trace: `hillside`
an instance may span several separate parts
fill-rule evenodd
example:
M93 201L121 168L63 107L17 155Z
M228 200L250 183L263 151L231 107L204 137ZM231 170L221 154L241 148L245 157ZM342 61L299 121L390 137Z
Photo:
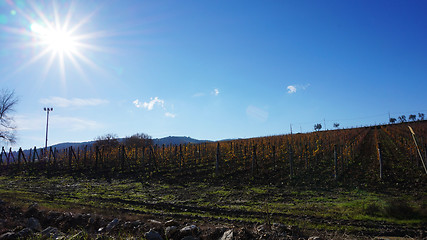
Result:
M426 155L427 121L409 123L313 132L305 134L284 135L244 139L149 148L111 148L80 150L74 148L57 152L49 158L33 161L28 161L7 162L3 155L3 166L0 170L0 187L3 199L26 206L36 201L48 209L54 209L101 212L114 217L128 215L138 219L144 216L163 222L172 219L191 224L195 222L206 229L213 224L238 226L257 236L263 229L272 229L275 223L284 224L288 230L286 234L307 238L312 234L319 234L326 239L371 239L377 236L387 236L423 238L427 232L427 214L426 210L427 194L427 176L420 157ZM414 130L420 153L409 130L409 126ZM277 235L259 239L292 239ZM96 234L92 229L86 228L87 233Z
M204 142L210 142L207 140L200 140L194 139L190 137L180 136L168 136L170 137L158 138L153 139L153 144L156 145L156 144L160 146L164 144L165 145L174 145L185 144L189 143L196 144ZM77 148L81 148L85 146L89 146L93 145L96 141L88 141L84 142L68 142L56 144L51 146L52 148L56 148L57 150L61 150L66 149L70 147ZM125 138L118 138L119 142L123 142ZM30 150L29 149L23 151L27 153Z
M407 123L323 131L301 134L293 134L213 142L202 141L186 137L169 137L153 140L158 147L152 148L112 148L101 149L97 153L92 147L84 150L83 145L93 144L93 142L77 143L66 143L54 146L59 151L49 157L69 165L74 162L75 168L80 170L82 164L88 171L99 170L99 164L95 158L102 159L104 163L109 161L115 169L121 169L117 174L135 177L138 167L144 172L150 172L150 177L161 176L167 176L171 179L178 177L209 178L221 175L228 177L235 175L248 179L255 178L266 183L284 181L293 181L297 184L334 184L338 182L353 185L376 186L380 182L396 183L400 186L412 187L426 185L426 181L420 181L426 174L420 156L426 155L427 120ZM408 126L413 128L418 140L419 154ZM28 151L24 151L21 159L35 159ZM60 149L66 149L72 147L71 155ZM137 165L141 161L146 165ZM19 159L16 153L14 159ZM177 174L176 168L181 169ZM207 144L198 144L202 142Z

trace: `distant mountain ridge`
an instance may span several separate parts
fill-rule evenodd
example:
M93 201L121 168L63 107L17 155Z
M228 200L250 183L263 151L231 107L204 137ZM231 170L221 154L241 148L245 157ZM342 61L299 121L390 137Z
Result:
M185 144L189 143L196 144L206 142L211 142L208 140L200 140L189 137L183 136L167 136L169 137L159 138L153 139L153 144L156 145L156 144L160 146L164 144L165 145L174 145ZM88 141L84 142L68 142L57 144L51 146L52 148L56 148L58 150L65 149L71 147L75 148L80 147L89 146L93 145L96 141ZM125 138L118 138L119 142L123 142Z

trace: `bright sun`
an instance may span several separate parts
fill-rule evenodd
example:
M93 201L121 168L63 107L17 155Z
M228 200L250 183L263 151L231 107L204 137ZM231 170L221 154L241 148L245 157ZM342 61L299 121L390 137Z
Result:
M48 27L44 27L37 23L32 23L31 28L32 32L38 37L41 45L45 45L49 51L52 51L52 53L61 55L65 53L69 55L76 53L78 43L75 37L70 32L65 29L56 28Z
M90 68L96 70L103 71L87 54L93 52L102 52L106 50L99 46L93 44L94 41L107 35L104 31L88 32L86 26L92 27L91 20L96 11L90 12L86 14L76 10L80 9L75 1L65 1L61 2L53 1L49 5L49 1L44 2L30 1L31 3L26 6L19 6L13 1L6 1L14 11L14 15L21 17L18 27L13 27L6 29L12 34L20 35L26 44L21 44L20 46L33 48L31 52L32 57L22 64L15 71L20 71L32 64L42 60L44 66L44 70L42 69L43 78L47 76L51 69L58 67L61 81L65 84L67 76L66 70L76 71L84 80L89 80L85 73Z

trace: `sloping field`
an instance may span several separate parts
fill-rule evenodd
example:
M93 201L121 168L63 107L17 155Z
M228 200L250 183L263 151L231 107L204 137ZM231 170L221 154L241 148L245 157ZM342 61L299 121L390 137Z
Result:
M42 208L119 216L129 215L135 218L149 216L162 220L173 219L183 221L195 221L201 224L224 224L250 227L262 224L282 223L302 229L302 235L307 237L316 232L325 234L336 233L343 238L390 236L421 238L427 232L427 177L420 158L425 156L425 145L427 138L427 122L412 123L269 137L192 145L168 146L155 146L145 149L107 149L90 151L70 150L63 156L58 153L55 158L31 162L29 157L19 165L15 162L7 164L3 157L2 175L0 179L0 199L24 208L36 201ZM408 126L413 127L420 152L418 152Z

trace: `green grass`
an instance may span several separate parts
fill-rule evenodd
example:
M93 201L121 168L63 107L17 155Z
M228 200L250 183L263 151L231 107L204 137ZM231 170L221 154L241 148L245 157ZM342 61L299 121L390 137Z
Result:
M414 197L407 193L393 192L389 194L371 192L354 189L311 190L269 185L270 186L251 185L235 188L229 184L211 184L207 182L186 183L185 185L169 184L158 182L141 182L130 180L114 180L110 183L102 179L74 179L70 177L47 178L41 177L8 177L0 176L0 193L2 199L24 207L34 202L47 209L79 209L83 211L108 211L112 209L124 209L143 214L159 214L172 213L190 217L194 216L250 222L265 222L267 217L266 212L273 214L271 221L289 223L314 229L325 229L345 231L358 231L362 227L335 224L329 225L316 221L308 223L300 216L326 218L336 222L343 220L385 222L406 226L417 227L425 225L427 217L424 204L427 195ZM169 204L170 208L165 208L161 206L154 207L150 204L163 203ZM213 210L199 211L196 207L207 207ZM243 212L240 214L229 214L230 210ZM256 213L255 215L247 214L247 212Z

